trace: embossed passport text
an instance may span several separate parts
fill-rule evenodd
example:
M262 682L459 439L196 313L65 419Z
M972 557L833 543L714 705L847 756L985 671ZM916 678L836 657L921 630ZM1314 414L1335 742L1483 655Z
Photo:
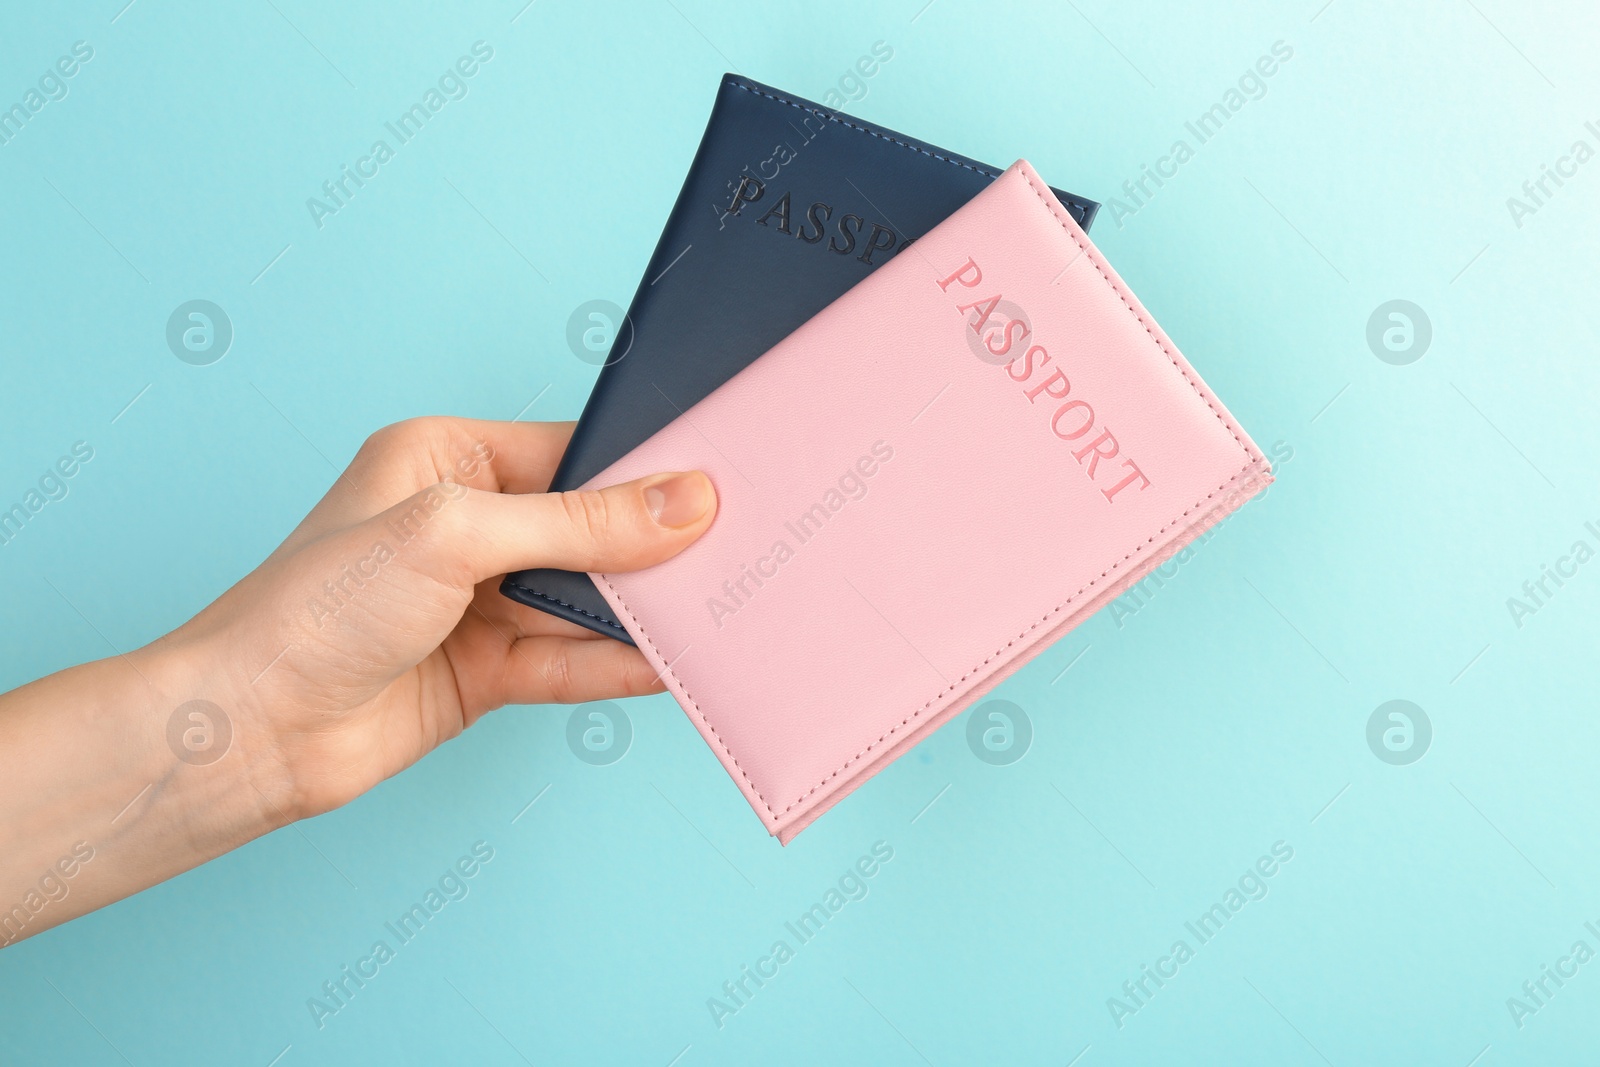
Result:
M1269 463L1025 161L1021 160L973 200L590 483L606 485L658 470L703 469L717 485L721 510L707 535L673 560L641 572L592 577L771 833L785 843L821 813L1270 482Z

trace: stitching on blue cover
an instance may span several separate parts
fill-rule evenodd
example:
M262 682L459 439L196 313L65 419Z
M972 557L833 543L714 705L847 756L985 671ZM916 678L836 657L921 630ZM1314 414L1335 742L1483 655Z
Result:
M544 593L540 592L513 579L508 576L509 583L515 588L527 594L579 613L615 629L626 631L620 623L589 611Z
M747 92L791 107L916 152L937 160L978 173L992 179L998 178L1000 172L942 155L915 144L882 133L840 117L838 113L825 111L804 105L784 97L758 89L735 79L728 79L727 83ZM627 631L618 621L601 616L542 593L513 580L511 585L528 594L577 612L615 629ZM1088 206L1074 195L1073 204L1081 213Z
M784 97L755 88L735 79L729 79L727 83L748 92L823 118L896 145L918 152L924 155L983 175L992 179L999 177L999 172L939 154L923 147L882 133L840 117L838 113L825 111L810 107ZM1087 206L1074 196L1073 203L1081 212Z

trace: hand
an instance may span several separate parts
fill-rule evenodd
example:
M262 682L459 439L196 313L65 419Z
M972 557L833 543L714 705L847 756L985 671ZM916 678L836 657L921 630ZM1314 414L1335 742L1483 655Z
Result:
M423 418L389 426L370 437L338 482L271 556L192 620L145 649L50 676L0 698L0 758L19 771L0 783L0 849L12 874L0 877L0 909L80 838L100 857L79 867L80 888L0 938L3 944L156 882L280 825L337 807L401 770L502 704L584 701L658 692L663 684L637 649L504 598L497 590L502 574L530 567L615 571L645 568L679 553L709 527L717 507L714 488L702 472L661 474L596 491L546 494L572 426ZM176 708L196 698L220 707L232 736L220 759L188 761L167 735Z
M571 432L571 424L522 424L427 418L397 424L374 433L324 499L261 566L167 640L181 646L193 639L207 660L233 667L218 704L235 719L236 736L249 739L252 760L286 776L293 813L302 817L336 807L404 768L500 705L585 701L658 692L665 687L638 649L517 603L498 592L501 575L530 566L579 571L639 569L671 558L705 531L715 512L715 491L702 473L664 474L596 491L544 494Z

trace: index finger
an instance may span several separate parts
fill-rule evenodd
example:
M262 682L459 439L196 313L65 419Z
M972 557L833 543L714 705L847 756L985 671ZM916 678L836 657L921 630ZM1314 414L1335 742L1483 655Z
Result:
M282 555L330 532L357 524L385 511L428 486L447 481L491 492L524 494L545 492L576 425L572 422L530 423L423 416L386 426L370 435L333 486L272 555Z

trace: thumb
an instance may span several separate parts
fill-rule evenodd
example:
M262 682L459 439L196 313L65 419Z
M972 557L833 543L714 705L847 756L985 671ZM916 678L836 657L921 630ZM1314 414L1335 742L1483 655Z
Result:
M544 567L574 571L624 571L642 569L675 556L705 532L715 516L718 495L705 473L692 471L656 474L610 487L544 494L504 494L458 486L433 487L390 511L412 513L422 498L428 498L438 517L423 528L421 564L435 575L465 572L472 585L515 570ZM439 506L440 492L448 498Z

